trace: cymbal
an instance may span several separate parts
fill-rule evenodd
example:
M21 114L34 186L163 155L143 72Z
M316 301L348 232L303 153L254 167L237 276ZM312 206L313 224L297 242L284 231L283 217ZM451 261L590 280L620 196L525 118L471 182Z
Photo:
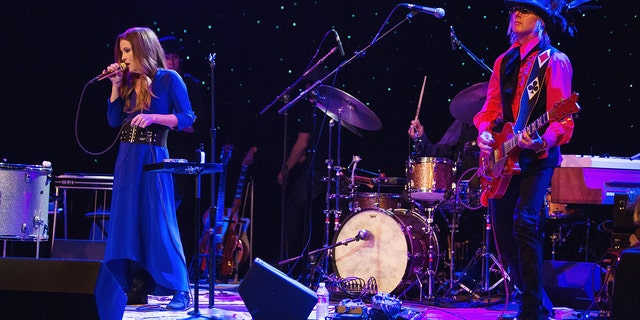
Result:
M450 113L454 118L467 124L472 124L473 118L481 109L486 99L486 95L488 86L488 82L481 82L472 85L458 93L452 100L450 104Z
M316 106L328 115L334 120L339 121L349 129L348 125L365 130L375 131L381 129L382 125L378 116L361 102L349 94L337 88L325 85L320 85L317 87L318 97Z

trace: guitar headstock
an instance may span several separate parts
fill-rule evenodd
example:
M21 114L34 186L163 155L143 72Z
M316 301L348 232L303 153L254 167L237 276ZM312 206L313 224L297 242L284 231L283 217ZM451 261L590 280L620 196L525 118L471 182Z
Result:
M571 96L565 99L559 101L554 104L554 108L549 112L550 116L548 117L552 120L558 121L568 116L580 112L580 107L577 102L579 97L578 93L574 92Z
M243 160L241 164L241 165L246 167L247 166L251 165L253 162L253 156L256 151L257 151L257 147L253 146L248 150L248 151Z
M220 159L221 163L226 164L227 164L232 155L233 145L231 144L225 144L222 148L220 156Z

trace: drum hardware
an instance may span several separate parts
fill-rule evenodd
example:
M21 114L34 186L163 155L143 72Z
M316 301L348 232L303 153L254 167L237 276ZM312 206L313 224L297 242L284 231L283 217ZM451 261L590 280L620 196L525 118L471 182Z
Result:
M478 175L478 167L474 167L468 169L460 175L455 188L456 203L459 203L466 208L470 210L477 210L481 208L480 198L482 194L481 186ZM464 179L470 174L471 174L468 179Z
M437 225L434 224L434 212L437 206L430 206L425 208L419 203L415 203L420 212L427 212L426 216L421 214L426 224L423 229L426 234L433 235L427 240L426 247L426 269L418 269L414 270L415 279L406 289L397 295L400 297L405 296L410 289L415 285L418 285L420 293L418 297L421 302L424 295L424 290L423 283L426 277L427 283L427 293L426 298L431 299L435 297L434 287L435 289L437 271L440 263L440 254L439 245L437 237L438 230Z
M490 252L488 247L490 242L490 238L492 230L489 211L487 211L484 215L486 223L485 224L483 242L465 268L462 270L459 278L451 283L450 289L445 293L445 297L451 293L456 285L476 298L480 298L479 293L486 293L488 294L504 281L510 281L510 277L496 256ZM481 263L482 270L480 282L481 286L479 289L471 288L466 284L463 281L468 274L471 268L479 262ZM491 283L490 275L492 271L500 274L500 278L492 284Z
M333 87L321 85L319 80L315 85L308 88L301 96L306 95L311 89L315 89L316 96L312 97L314 106L330 117L328 135L328 158L325 162L327 166L327 178L322 180L327 183L325 202L325 215L324 248L329 247L331 217L333 213L334 231L340 230L341 201L344 197L340 193L340 184L344 176L342 172L344 168L340 165L342 126L360 136L356 128L368 130L379 130L382 126L379 118L361 102L347 93ZM328 256L324 255L320 260L313 261L313 267L310 260L309 271L316 270L320 271L322 276L327 276L328 264ZM335 165L332 157L333 127L337 125L337 161ZM349 167L353 166L353 171L360 160L359 156L354 156L352 163ZM297 258L282 260L279 264L287 263ZM298 258L310 256L303 253ZM308 274L308 279L313 278L312 274ZM354 193L352 186L351 198ZM332 200L334 201L332 210ZM280 110L284 111L287 107ZM351 185L356 184L352 181ZM334 191L332 194L332 186Z

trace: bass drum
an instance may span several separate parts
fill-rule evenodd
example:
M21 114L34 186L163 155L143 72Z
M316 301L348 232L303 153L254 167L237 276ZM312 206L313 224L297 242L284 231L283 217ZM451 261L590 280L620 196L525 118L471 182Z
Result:
M439 263L437 234L426 224L425 219L421 215L405 209L397 209L392 212L379 209L368 209L350 215L345 221L335 238L335 243L356 237L360 230L366 230L369 234L366 239L352 242L345 245L334 247L333 264L334 270L340 278L357 277L368 283L370 278L374 278L377 285L377 291L386 293L397 294L416 280L416 274L420 275L425 274L429 267L436 269Z
M45 232L48 222L48 211L49 197L52 168L43 166L0 163L0 238L14 240L33 240L38 239L47 240L49 235Z

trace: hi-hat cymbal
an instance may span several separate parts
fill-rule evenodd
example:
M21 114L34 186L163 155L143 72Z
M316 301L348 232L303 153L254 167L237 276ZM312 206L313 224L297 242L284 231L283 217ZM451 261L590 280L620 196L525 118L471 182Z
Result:
M382 125L380 120L375 113L358 100L349 94L337 88L325 85L319 85L317 88L318 94L316 106L328 115L333 119L342 123L361 129L373 131L381 129Z
M488 86L488 82L479 82L459 92L452 100L450 104L450 114L456 119L468 124L472 124L473 118L481 109L486 99L486 95Z

